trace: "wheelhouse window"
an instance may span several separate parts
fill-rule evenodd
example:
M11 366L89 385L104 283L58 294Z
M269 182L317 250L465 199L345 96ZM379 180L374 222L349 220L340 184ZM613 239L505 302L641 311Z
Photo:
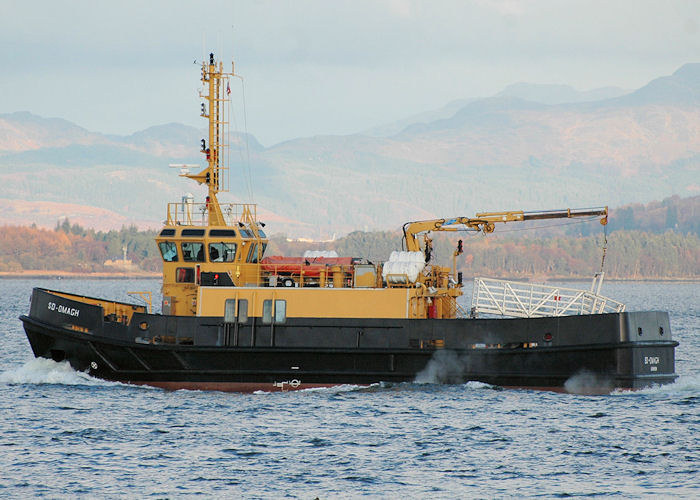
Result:
M265 243L260 244L261 251L258 255L258 249L259 243L253 243L250 248L247 259L247 262L252 263L258 263L259 258L262 258L266 249L267 244Z
M182 237L203 237L205 232L204 229L183 229L181 233Z
M252 260L257 258L257 243L252 243L250 247L246 261L247 262L252 263L250 262L255 263L256 261Z
M252 228L250 227L240 227L239 230L241 237L246 238L256 238L255 234ZM266 238L266 234L265 233L259 225L257 229L257 234L258 234L260 238Z
M236 237L236 233L235 230L231 229L224 229L226 230L218 229L211 229L209 232L209 236L212 237Z
M169 242L160 242L159 245L163 260L166 262L174 262L178 261L177 252L177 247L175 243L167 241Z
M204 262L204 244L197 242L183 242L181 245L183 256L183 260L187 262Z
M234 243L227 243L222 242L218 243L209 243L209 258L211 262L233 262L235 258L237 245Z
M194 278L195 277L194 268L176 268L176 282L181 283L192 283L195 281Z

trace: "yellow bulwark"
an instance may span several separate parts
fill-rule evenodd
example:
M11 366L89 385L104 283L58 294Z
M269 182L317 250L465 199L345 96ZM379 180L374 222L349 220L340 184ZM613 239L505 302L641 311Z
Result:
M208 121L208 137L201 140L201 151L208 165L197 174L180 174L207 186L208 194L203 203L184 198L182 202L168 204L166 223L156 240L163 259L163 314L185 316L242 317L260 318L262 322L282 322L289 318L454 318L458 316L457 298L462 295L461 273L456 273L456 257L462 253L461 239L454 253L452 268L430 265L432 245L429 233L433 231L479 230L489 234L497 223L554 218L598 216L604 224L607 220L607 208L537 212L503 212L478 214L475 218L460 217L407 223L404 227L405 252L393 256L386 264L372 264L361 258L342 258L314 259L274 257L263 260L268 241L254 204L220 204L216 195L225 189L226 158L224 136L230 77L236 76L234 72L226 73L211 53L208 61L203 62L201 78L205 88L201 113ZM422 246L418 237L421 233L424 241Z

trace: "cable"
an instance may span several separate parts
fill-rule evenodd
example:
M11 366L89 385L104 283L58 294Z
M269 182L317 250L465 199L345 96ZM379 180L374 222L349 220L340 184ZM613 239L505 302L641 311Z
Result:
M245 169L243 175L246 188L250 203L254 203L254 202L251 167L250 166L250 155L247 128L247 120L245 100L244 85L243 78L238 75L231 75L241 80L241 82L244 116L244 125L245 131L244 136L246 152L246 156L245 159L239 142L238 149L241 163L245 165ZM231 111L230 114L232 118L234 126L237 132L239 131L235 112ZM232 107L232 103L229 99L229 106Z
M603 273L606 255L608 241L607 236L607 225L608 224L604 225L604 237L603 250L601 262L600 273Z
M247 128L247 114L246 107L245 88L243 79L241 77L241 83L243 103L244 125L245 138L247 161L246 161L248 177L249 193L250 198L252 203L254 203L252 177L250 165L250 154L248 136L249 136Z

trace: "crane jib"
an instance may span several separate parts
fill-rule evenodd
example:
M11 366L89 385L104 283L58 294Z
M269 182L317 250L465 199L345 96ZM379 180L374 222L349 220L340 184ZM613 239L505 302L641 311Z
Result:
M547 219L566 218L575 217L598 216L607 216L607 209L605 208L598 209L570 210L544 211L540 212L523 212L523 220L538 220Z

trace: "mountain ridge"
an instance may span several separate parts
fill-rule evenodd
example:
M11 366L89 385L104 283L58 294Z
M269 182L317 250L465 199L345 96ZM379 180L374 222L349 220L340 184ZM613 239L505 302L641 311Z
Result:
M544 103L522 98L535 87L515 86L489 98L455 101L423 117L436 119L411 123L392 135L351 134L302 137L263 148L252 135L232 134L230 193L221 195L222 201L250 201L250 184L257 203L270 214L285 214L277 217L275 231L321 239L360 228L377 229L396 227L407 220L469 214L480 210L537 209L567 206L618 205L664 198L672 195L691 196L700 191L700 65L693 62L630 93L617 88L601 95L624 94L595 101L585 101L586 94L557 86L561 94L551 100L565 100L567 93L579 101ZM59 119L44 119L28 113L0 114L0 199L81 203L123 214L127 220L161 222L164 204L190 192L203 199L205 190L166 171L167 163L204 163L198 149L203 130L176 123L157 125L126 136L106 136Z

